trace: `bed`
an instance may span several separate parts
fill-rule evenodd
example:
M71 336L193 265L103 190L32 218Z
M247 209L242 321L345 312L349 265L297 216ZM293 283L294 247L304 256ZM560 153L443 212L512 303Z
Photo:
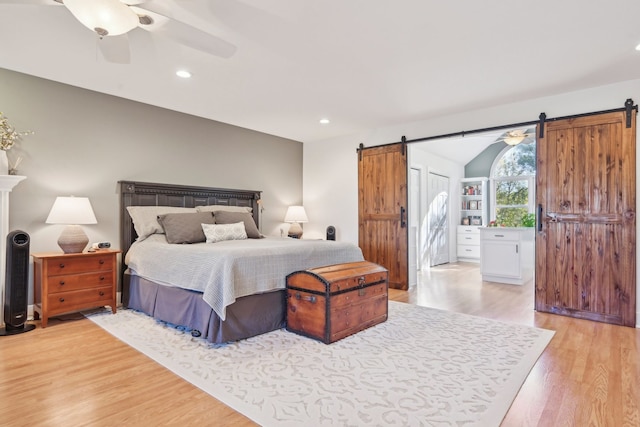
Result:
M256 191L125 181L118 182L120 197L120 236L123 253L122 274L122 300L125 307L141 311L157 319L183 327L213 343L236 341L284 327L286 307L285 294L285 276L291 272L326 265L363 260L361 250L355 245L344 242L267 237L260 235L260 192ZM207 243L184 233L186 217L192 222L207 222L203 227ZM230 232L246 233L239 238L219 237L219 229Z

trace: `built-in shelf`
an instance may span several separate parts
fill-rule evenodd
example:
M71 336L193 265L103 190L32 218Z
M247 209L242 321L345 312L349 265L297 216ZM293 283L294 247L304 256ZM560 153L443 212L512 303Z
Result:
M458 260L463 261L480 262L480 242L479 227L487 225L488 220L487 191L488 179L483 177L477 178L465 178L460 181L459 188L459 210L460 220L457 231L457 254Z

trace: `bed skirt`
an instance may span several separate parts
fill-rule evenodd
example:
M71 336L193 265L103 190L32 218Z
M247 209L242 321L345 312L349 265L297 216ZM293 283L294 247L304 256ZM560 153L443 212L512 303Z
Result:
M123 285L129 292L123 292L123 305L128 308L141 311L159 320L187 328L196 336L200 335L208 341L214 343L222 343L244 339L285 327L285 290L281 290L238 298L235 303L227 307L224 322L202 298L202 293L174 287L165 286L126 272Z

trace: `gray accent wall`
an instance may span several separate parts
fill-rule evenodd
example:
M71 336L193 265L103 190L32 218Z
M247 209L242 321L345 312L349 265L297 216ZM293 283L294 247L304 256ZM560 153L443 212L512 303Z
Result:
M490 177L491 167L496 158L506 145L504 142L498 142L490 145L477 156L465 165L465 177Z
M83 226L91 242L110 241L115 248L119 248L118 221L119 197L116 184L120 180L127 180L255 190L261 190L263 199L262 233L280 236L280 229L289 226L282 221L288 204L302 204L302 179L303 145L299 142L172 111L7 70L0 69L0 109L19 131L33 130L35 134L26 137L14 148L7 153L11 163L19 156L23 158L17 174L27 176L10 194L10 230L21 229L31 236L31 252L60 251L56 242L63 226L44 224L56 196L72 195L89 197L99 224Z
M498 142L489 146L468 163L465 166L465 177L483 177L490 178L491 168L496 158L507 145L503 142ZM491 212L491 186L489 185L487 189L488 212ZM489 221L495 218L490 217Z

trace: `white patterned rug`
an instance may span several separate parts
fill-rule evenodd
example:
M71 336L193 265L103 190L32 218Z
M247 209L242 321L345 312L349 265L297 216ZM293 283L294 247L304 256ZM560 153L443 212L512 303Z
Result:
M222 345L212 345L183 331L131 310L119 310L115 316L107 312L87 315L92 321L178 375L263 426L362 426L366 425L431 426L499 426L527 375L553 336L551 331L389 301L389 318L386 322L329 345L280 330L239 342Z

